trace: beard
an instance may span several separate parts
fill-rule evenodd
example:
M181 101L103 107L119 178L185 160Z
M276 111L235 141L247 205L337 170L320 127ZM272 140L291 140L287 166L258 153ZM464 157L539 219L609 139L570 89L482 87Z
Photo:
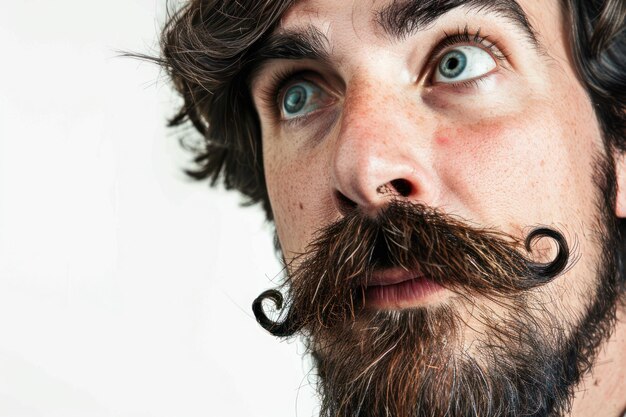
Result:
M533 229L523 241L500 231L475 227L458 218L447 215L429 207L404 201L392 201L373 219L355 211L320 231L306 252L295 260L283 288L284 296L278 290L267 290L254 301L253 309L259 323L274 335L282 337L302 335L316 365L321 403L321 416L329 417L514 416L561 416L570 409L575 386L591 368L599 346L608 338L614 323L618 295L617 250L620 237L613 214L616 186L613 162L607 158L598 158L595 179L598 190L598 214L592 229L599 242L594 292L579 314L572 318L542 298L541 288L573 267L577 256L559 231L546 227ZM386 268L417 269L430 280L452 291L454 295L442 303L393 311L367 309L366 294L368 283L374 273ZM536 247L545 237L556 243L556 254L549 262L538 262ZM281 313L277 320L269 320L264 311L263 300L270 300Z

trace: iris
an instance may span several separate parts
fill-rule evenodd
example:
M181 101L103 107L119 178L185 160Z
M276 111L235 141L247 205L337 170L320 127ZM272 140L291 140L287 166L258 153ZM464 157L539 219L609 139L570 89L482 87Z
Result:
M287 113L296 113L302 110L307 101L308 97L307 90L303 86L299 85L294 86L289 88L285 94L283 101L284 109Z
M467 66L467 59L466 55L462 52L458 50L454 50L449 52L444 56L439 65L439 69L442 75L447 78L456 78L464 71Z

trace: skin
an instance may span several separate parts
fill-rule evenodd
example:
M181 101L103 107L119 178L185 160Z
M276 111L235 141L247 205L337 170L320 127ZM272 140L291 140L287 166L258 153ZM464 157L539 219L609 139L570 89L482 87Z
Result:
M548 225L564 231L569 239L576 237L580 259L571 270L540 290L539 297L568 329L595 287L597 255L597 188L593 181L594 155L605 152L599 126L591 104L573 68L567 38L569 32L558 1L519 0L537 33L542 50L532 48L522 30L502 17L459 8L444 15L432 26L400 41L389 39L371 18L386 1L366 2L339 2L332 0L299 1L284 17L279 27L293 29L313 24L328 37L332 46L331 67L312 61L271 61L253 82L252 92L261 120L266 181L281 247L287 262L305 249L318 229L340 218L346 209L345 198L371 216L392 197L376 191L394 180L402 180L411 190L402 197L433 206L466 219L474 225L497 228L521 237L534 225ZM626 408L626 316L619 311L617 327L601 351L593 371L578 388L571 416L616 416ZM454 86L432 82L436 64L429 63L430 51L449 33L467 26L471 34L480 28L481 35L488 35L508 57L475 85ZM322 105L297 125L285 123L276 112L276 102L262 98L273 73L295 65L328 94ZM615 154L619 189L614 214L626 218L626 169L623 156ZM443 292L434 302L445 302L449 294Z

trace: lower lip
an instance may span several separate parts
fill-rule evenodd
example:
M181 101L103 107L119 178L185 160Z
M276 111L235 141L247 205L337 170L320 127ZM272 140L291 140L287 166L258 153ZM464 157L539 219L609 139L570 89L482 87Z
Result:
M366 306L375 309L399 309L423 306L436 301L437 295L443 291L443 287L424 277L421 277L389 285L368 286L366 290Z

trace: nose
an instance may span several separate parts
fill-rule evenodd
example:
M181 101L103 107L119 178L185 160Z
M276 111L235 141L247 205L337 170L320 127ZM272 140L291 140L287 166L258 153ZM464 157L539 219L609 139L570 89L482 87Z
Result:
M428 168L431 152L429 139L432 135L433 122L427 117L419 115L419 106L409 100L403 99L397 94L392 94L380 84L376 85L364 83L354 89L355 93L348 91L344 100L341 123L334 149L331 171L334 201L339 211L344 214L356 208L373 217L384 206L395 199L432 204L437 196L433 171Z

